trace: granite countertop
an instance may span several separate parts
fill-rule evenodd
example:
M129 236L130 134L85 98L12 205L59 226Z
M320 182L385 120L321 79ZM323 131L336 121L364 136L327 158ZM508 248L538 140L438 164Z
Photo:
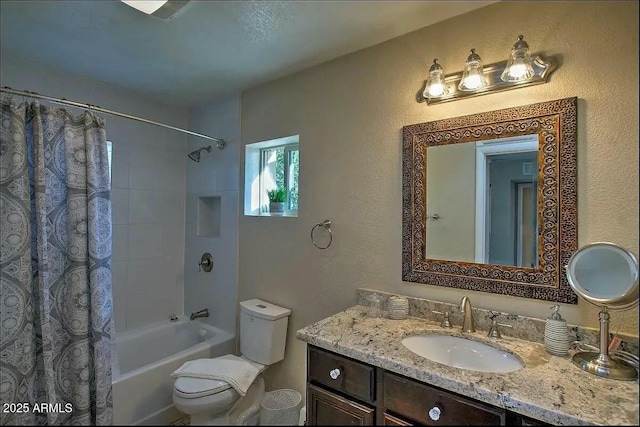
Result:
M601 378L582 371L571 362L571 357L555 357L546 352L544 344L508 337L508 330L503 332L503 339L487 338L486 332L462 333L459 328L443 329L436 323L420 318L410 317L405 320L375 319L367 317L364 306L355 306L297 331L297 338L308 343L402 375L548 423L559 425L639 425L638 381L620 381ZM488 373L450 367L416 355L401 344L403 337L427 332L461 336L486 343L516 355L525 363L525 367L515 372L503 373Z

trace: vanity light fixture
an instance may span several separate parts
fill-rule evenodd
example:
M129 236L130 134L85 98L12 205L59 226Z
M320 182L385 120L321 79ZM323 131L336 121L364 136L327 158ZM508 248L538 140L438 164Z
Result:
M471 53L465 62L463 71L453 74L443 75L443 67L435 60L429 71L429 75L422 88L417 94L415 99L419 102L425 102L429 105L474 96L545 83L549 80L550 74L558 67L558 60L552 56L544 59L541 55L532 55L523 35L519 35L516 42L513 46L508 60L484 66L482 61L475 49L471 49Z
M446 86L444 82L444 75L442 66L437 62L439 60L434 59L432 64L429 70L429 77L422 95L426 98L436 98L446 94L448 91Z
M462 91L473 91L485 88L488 84L486 77L484 75L482 61L480 57L476 52L475 49L471 49L471 53L467 58L460 83L458 85L458 89Z
M532 78L535 74L532 64L531 56L528 45L524 39L523 35L519 35L517 41L512 48L506 67L501 75L501 79L506 82L519 82L526 81Z

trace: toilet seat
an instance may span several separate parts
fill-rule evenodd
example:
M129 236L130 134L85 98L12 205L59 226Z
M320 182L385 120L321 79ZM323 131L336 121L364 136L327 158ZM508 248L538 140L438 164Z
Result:
M176 378L174 385L174 393L178 396L186 399L190 399L208 396L222 392L231 388L231 385L223 381L197 378L183 377Z

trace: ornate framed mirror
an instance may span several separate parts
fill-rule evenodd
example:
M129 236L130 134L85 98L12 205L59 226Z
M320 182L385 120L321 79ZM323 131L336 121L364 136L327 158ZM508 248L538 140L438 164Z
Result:
M403 226L402 279L406 281L568 303L577 303L577 296L569 285L563 268L577 248L577 97L405 126L403 130Z

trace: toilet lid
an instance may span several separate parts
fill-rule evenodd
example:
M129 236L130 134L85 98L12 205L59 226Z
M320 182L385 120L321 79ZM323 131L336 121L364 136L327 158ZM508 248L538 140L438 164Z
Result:
M178 395L185 398L195 398L202 397L222 392L232 387L227 383L222 381L187 377L178 377L174 384L174 388Z

